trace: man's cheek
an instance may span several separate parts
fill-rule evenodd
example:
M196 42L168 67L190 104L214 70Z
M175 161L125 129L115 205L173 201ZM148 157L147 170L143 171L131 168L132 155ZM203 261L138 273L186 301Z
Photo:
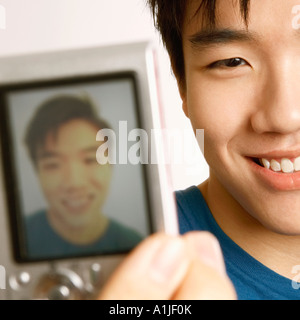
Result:
M90 180L92 185L98 189L106 189L109 187L112 176L112 171L110 167L105 165L105 167L101 167L94 170L93 171L90 176Z
M54 174L41 174L39 177L40 182L42 190L43 190L44 194L53 194L58 193L62 191L62 186L61 179Z

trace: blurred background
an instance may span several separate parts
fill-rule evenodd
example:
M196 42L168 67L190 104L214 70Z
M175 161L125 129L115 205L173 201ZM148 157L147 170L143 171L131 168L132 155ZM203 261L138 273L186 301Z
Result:
M160 92L166 127L172 129L185 131L189 139L185 139L184 149L190 157L188 162L177 164L173 164L171 168L171 175L174 190L182 189L194 184L199 184L208 177L208 166L200 153L192 132L189 121L185 116L181 108L181 101L177 89L175 79L171 71L168 56L153 25L151 14L144 0L0 0L0 4L6 8L6 29L0 29L0 56L16 55L70 49L74 49L115 44L128 43L147 40L153 42L157 51Z

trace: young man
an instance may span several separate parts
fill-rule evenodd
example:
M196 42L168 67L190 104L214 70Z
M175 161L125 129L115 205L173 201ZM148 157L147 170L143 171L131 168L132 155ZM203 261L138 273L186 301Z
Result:
M187 233L181 238L169 239L162 235L161 247L166 240L173 248L180 247L177 252L164 249L174 261L185 261L172 268L160 253L154 253L146 267L140 263L140 274L148 267L152 272L145 281L152 283L148 292L140 282L138 290L133 284L131 297L135 298L135 291L141 290L146 298L235 298L229 280L207 267L214 265L214 271L223 267L216 249L209 251L213 245L211 239L205 243L207 235L190 231L205 230L214 234L220 243L225 261L227 273L239 299L300 299L299 284L295 281L299 278L300 252L300 94L299 86L300 62L300 33L296 22L300 1L268 0L263 1L199 0L149 0L164 42L169 53L183 103L183 110L190 120L194 130L205 129L205 157L210 167L210 178L199 186L177 193L177 199L181 233ZM131 276L125 273L132 260L145 254L141 246L116 274L104 291L104 298L112 296L122 297L121 288ZM168 283L168 289L162 289L160 283ZM143 246L159 240L155 237ZM191 250L186 254L182 253L183 248Z
M108 124L98 116L90 102L86 99L70 95L63 95L54 97L46 101L37 109L28 126L25 137L25 143L37 174L44 195L48 205L45 209L38 211L28 217L26 223L27 247L29 257L33 259L54 258L91 254L110 253L131 249L140 242L142 238L137 232L126 227L105 215L103 208L109 193L112 175L112 165L108 163L100 165L96 160L95 153L100 144L95 139L98 131L103 128L109 128Z

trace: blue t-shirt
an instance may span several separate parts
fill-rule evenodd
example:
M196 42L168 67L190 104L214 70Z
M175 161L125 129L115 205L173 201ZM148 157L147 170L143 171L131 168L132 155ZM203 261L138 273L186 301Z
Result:
M85 245L79 245L73 244L65 240L52 229L47 220L47 214L45 210L41 210L30 216L26 220L26 240L27 256L32 259L66 258L71 256L92 255L111 253L121 253L130 250L140 242L143 238L138 232L121 224L110 218L106 232L97 240L92 243Z
M234 242L224 233L215 220L208 207L200 191L197 187L193 186L183 191L177 191L176 195L178 210L180 229L180 233L197 230L208 231L215 235L219 241L222 249L228 274L235 287L237 294L239 300L296 300L300 299L300 294L299 283L295 282L276 273L262 264L247 253Z

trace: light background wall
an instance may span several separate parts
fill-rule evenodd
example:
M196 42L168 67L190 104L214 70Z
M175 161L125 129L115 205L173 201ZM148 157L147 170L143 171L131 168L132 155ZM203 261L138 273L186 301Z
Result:
M15 55L26 53L41 52L115 44L149 40L157 46L158 59L159 81L161 92L161 97L166 127L176 130L184 130L189 134L189 140L185 139L185 150L192 155L196 155L197 162L193 161L186 163L173 165L171 169L173 185L173 189L181 189L191 185L201 183L208 175L208 167L202 156L197 153L198 147L193 137L189 121L181 110L181 102L177 89L175 79L171 72L168 57L162 45L158 34L153 26L152 18L144 0L0 0L0 4L6 8L6 30L0 30L0 56Z

